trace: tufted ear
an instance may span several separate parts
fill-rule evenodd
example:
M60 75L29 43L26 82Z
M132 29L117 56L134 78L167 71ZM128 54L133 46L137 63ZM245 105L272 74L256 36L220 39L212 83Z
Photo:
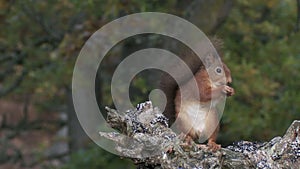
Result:
M208 68L213 65L216 65L214 64L218 61L216 56L214 54L210 53L209 53L205 56L204 63L206 67L207 68Z
M223 50L224 44L223 40L215 36L210 38L209 38L212 44L218 53L220 57L221 59L223 55Z

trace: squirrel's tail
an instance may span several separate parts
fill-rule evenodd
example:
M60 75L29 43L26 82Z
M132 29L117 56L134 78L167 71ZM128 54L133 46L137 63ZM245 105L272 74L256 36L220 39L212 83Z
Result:
M166 96L166 105L164 111L163 109L163 113L169 120L169 125L173 124L176 118L175 115L175 105L174 101L176 94L177 88L178 90L178 85L175 80L175 79L170 76L169 74L165 73L162 74L159 86L159 88L163 91Z
M195 74L200 68L203 65L199 57L190 50L189 50L187 51L180 52L180 58L181 58L183 62L178 63L174 63L168 68L167 69L169 73L171 73L169 74L168 74L164 72L161 77L159 87L165 94L166 96L166 106L164 111L164 115L169 119L169 125L173 124L176 118L175 115L175 105L174 101L179 85L181 85L188 81L188 80L192 78L193 74ZM177 77L175 78L174 78L170 75L171 74Z

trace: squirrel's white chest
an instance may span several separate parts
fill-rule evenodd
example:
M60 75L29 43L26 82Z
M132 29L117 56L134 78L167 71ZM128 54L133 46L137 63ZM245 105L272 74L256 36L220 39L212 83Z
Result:
M188 118L190 122L190 124L193 128L195 130L202 132L204 131L206 127L205 124L206 124L205 122L207 119L209 111L209 107L207 105L199 104L199 102L191 102L187 103L183 103L181 106L181 109L179 115L185 116L185 118Z

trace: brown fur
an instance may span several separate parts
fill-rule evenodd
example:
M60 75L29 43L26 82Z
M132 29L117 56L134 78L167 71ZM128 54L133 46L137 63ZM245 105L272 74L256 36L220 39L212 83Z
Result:
M226 79L226 83L220 84L215 82L223 82L223 76L218 75L214 74L209 78L208 74L202 63L193 59L191 59L186 62L191 69L194 74L194 77L198 86L199 96L200 94L200 101L193 90L191 90L193 84L192 81L193 77L185 77L184 72L178 71L179 74L182 73L182 80L177 84L174 80L170 79L164 77L163 85L162 85L168 100L166 107L165 114L170 120L172 124L175 120L176 117L178 121L178 129L182 132L186 134L187 141L191 139L196 140L201 137L205 137L209 133L213 133L209 136L208 145L213 149L217 149L221 147L215 143L219 129L219 125L218 124L219 120L218 113L215 107L210 108L211 104L211 101L216 101L224 95L230 96L234 94L234 90L226 84L232 82L231 73L228 67L223 62L222 70L224 71ZM194 124L191 122L196 120L191 116L193 109L196 104L200 107L199 111L207 114L205 121L197 120ZM203 131L200 131L201 126L205 126L204 127ZM213 59L216 57L209 57L209 59ZM218 46L218 51L220 50L220 46ZM181 92L179 89L178 84L180 86ZM216 65L212 65L213 69ZM219 41L217 45L220 45ZM179 66L176 68L180 68L180 64ZM214 82L216 84L211 84Z

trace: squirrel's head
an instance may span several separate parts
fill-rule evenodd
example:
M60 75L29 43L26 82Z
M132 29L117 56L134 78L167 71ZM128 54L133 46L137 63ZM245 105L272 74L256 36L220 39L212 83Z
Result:
M225 63L219 58L212 55L208 55L205 60L207 66L206 70L208 73L210 77L211 82L216 85L224 85L232 83L232 79L230 70L229 69Z
M223 47L223 43L222 39L217 38L219 37L213 36L215 37L211 37L210 39L212 43L220 57L217 57L216 54L211 54L207 56L210 56L205 58L205 62L209 65L214 69L212 75L214 77L211 77L213 81L218 83L219 85L223 85L232 83L232 79L230 70L227 66L222 60L223 50L222 52ZM220 61L223 64L221 65L220 66Z

